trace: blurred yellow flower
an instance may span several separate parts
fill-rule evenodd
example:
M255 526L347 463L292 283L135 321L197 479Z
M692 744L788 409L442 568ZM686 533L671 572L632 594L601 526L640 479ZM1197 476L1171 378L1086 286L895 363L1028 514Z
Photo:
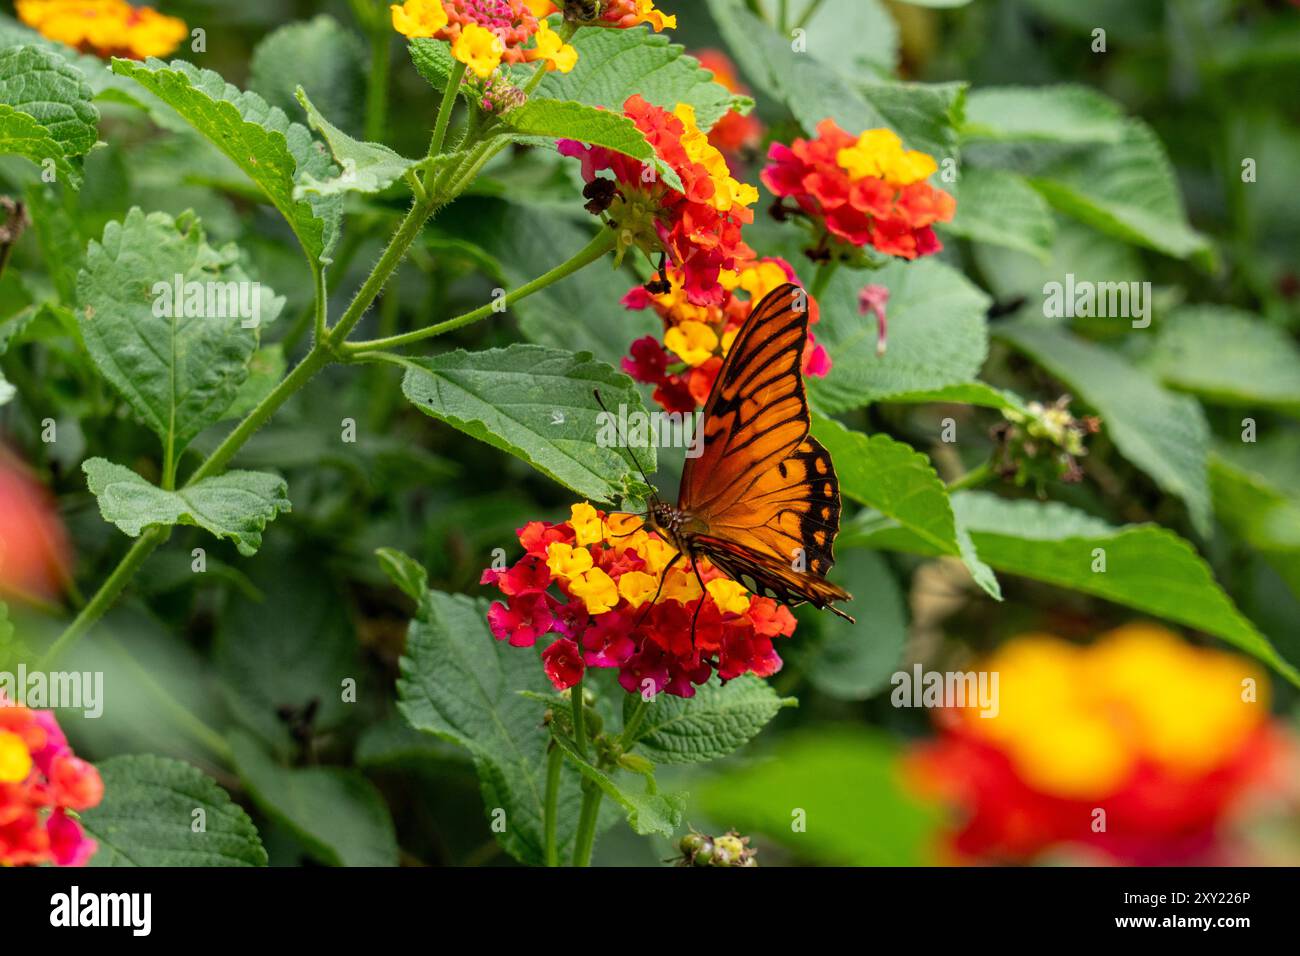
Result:
M853 146L838 151L837 163L855 180L868 176L880 178L894 186L903 186L926 179L937 170L937 164L929 154L914 150L904 151L901 139L891 130L881 128L864 131Z
M14 733L0 730L0 783L18 783L26 779L33 765L29 750L23 739Z
M45 37L103 57L118 56L130 58L161 57L172 53L188 37L188 28L183 20L161 14L149 7L136 7L122 0L16 0L15 9L22 22L36 29Z
M564 42L557 33L551 30L547 21L541 18L538 23L538 29L535 35L536 47L529 54L529 60L540 60L545 62L547 70L558 70L563 73L569 73L577 63L577 52L575 48Z
M401 5L390 5L393 29L409 38L432 38L448 24L448 17L440 0L407 0Z

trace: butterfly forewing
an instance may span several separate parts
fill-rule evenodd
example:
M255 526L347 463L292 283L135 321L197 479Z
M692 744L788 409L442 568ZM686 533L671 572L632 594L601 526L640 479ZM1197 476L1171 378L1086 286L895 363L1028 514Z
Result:
M783 285L756 306L729 351L704 411L704 441L701 456L686 462L678 508L705 525L706 531L688 536L691 551L708 557L733 579L749 578L772 596L791 604L808 601L822 608L851 596L823 578L834 563L833 543L839 529L840 503L838 484L829 453L809 435L810 419L801 368L808 331L807 294L794 285Z

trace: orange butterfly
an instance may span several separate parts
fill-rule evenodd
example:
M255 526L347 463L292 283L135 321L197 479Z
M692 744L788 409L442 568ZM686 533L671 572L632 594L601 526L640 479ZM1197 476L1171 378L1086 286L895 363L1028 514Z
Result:
M810 435L810 414L801 369L808 328L807 292L788 282L771 292L754 307L727 354L704 409L702 454L686 461L677 505L653 498L647 517L650 526L674 545L678 552L664 573L685 554L693 561L702 556L749 590L794 605L805 602L854 621L831 602L851 600L851 594L824 579L834 562L833 544L838 532L841 509L838 482L829 453Z

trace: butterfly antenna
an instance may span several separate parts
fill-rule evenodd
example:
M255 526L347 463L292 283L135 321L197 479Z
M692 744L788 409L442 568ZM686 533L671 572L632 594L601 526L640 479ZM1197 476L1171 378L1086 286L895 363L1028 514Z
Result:
M642 476L645 484L651 489L651 496L652 500L658 500L656 488L650 480L635 453L630 443L626 447L635 465ZM594 389L593 393L596 400L604 412L612 417L612 414L606 406L598 389Z

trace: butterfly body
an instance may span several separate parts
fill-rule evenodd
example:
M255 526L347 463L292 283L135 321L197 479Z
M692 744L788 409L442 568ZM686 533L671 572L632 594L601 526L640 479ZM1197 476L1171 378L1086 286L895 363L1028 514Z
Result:
M806 602L853 621L832 603L851 599L851 595L824 578L834 562L833 544L839 528L840 502L838 483L830 456L810 434L810 415L802 375L802 358L808 333L807 294L791 283L774 290L755 306L734 340L703 410L703 451L686 462L677 504L654 500L647 515L648 523L693 562L702 557L751 590L793 605Z

